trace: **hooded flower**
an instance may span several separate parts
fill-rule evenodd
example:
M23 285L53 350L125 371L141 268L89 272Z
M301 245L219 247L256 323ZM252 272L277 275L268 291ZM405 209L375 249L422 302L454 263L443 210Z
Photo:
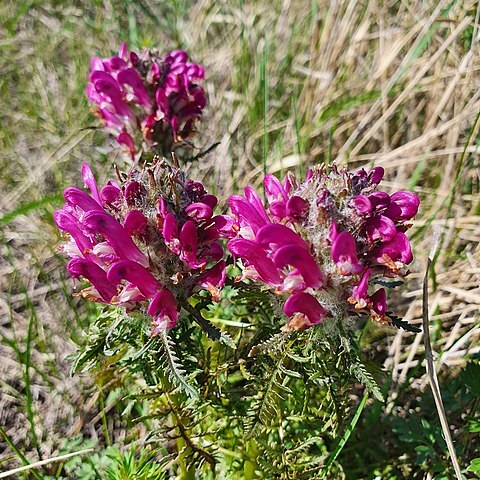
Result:
M201 116L206 103L205 91L198 84L203 78L205 73L202 66L189 62L186 52L178 50L161 57L156 50L143 49L141 53L129 52L123 43L118 56L103 59L92 57L88 86L86 92L88 99L95 107L94 113L101 119L107 130L115 136L117 143L123 147L132 158L141 150L145 149L167 156L175 146L190 137L194 130L194 124Z
M329 171L319 168L309 171L306 180L299 184L290 173L282 184L274 175L267 175L264 180L266 207L252 187L245 188L245 196L233 195L229 201L235 222L230 228L235 237L227 245L234 256L242 260L242 279L249 279L266 284L276 293L285 297L284 312L291 319L284 330L298 330L311 327L330 317L348 318L355 314L367 314L380 323L391 323L387 311L386 291L382 288L375 290L375 282L383 277L403 277L408 273L407 266L412 260L411 246L404 232L410 227L407 223L418 212L419 200L415 194L405 191L396 192L391 195L378 189L384 173L380 166L368 171L362 169L352 174L333 167Z
M225 281L225 265L222 248L218 240L224 233L216 226L224 224L222 217L212 214L218 200L206 192L202 184L186 179L183 171L169 166L164 162L158 162L140 171L133 170L119 185L111 181L99 191L90 167L86 163L82 169L83 179L91 194L74 187L67 188L64 193L66 204L54 214L55 223L67 236L67 241L61 249L72 258L66 267L73 278L82 278L91 284L80 293L93 301L124 306L129 310L145 311L152 319L152 334L176 326L181 306L193 294L202 289L209 291L215 301L219 301L222 287Z

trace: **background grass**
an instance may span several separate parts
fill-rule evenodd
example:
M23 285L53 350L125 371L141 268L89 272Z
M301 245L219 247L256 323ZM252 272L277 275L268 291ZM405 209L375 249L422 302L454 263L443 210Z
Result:
M413 189L421 198L423 206L412 230L416 255L409 284L394 301L396 310L413 324L420 324L420 281L434 228L441 228L441 250L435 262L431 300L433 346L445 396L452 396L450 412L457 440L465 446L464 464L473 456L478 443L464 427L476 414L471 405L457 406L459 390L450 392L461 366L479 354L480 257L479 132L480 93L479 4L473 1L445 0L424 2L287 0L266 3L252 0L155 2L151 0L4 1L0 2L0 224L1 228L0 299L0 421L5 442L0 444L0 463L4 469L95 443L116 443L135 435L119 414L123 407L115 392L122 379L107 378L94 382L87 376L70 377L68 354L73 353L94 310L71 297L71 283L54 248L60 237L52 222L52 213L61 203L60 191L68 185L80 185L80 165L88 160L101 183L106 179L116 155L115 148L100 148L105 142L84 96L90 55L109 56L126 40L130 48L157 47L162 51L181 47L206 68L209 108L196 143L200 149L221 141L214 153L189 167L224 202L228 195L249 183L257 184L264 170L281 175L288 169L305 173L309 165L336 160L353 168L365 165L382 165L387 171L385 184L392 189ZM390 374L386 404L370 409L371 423L388 416L382 431L399 429L426 479L434 469L432 459L415 450L425 431L425 445L443 456L444 451L424 375L422 336L386 328L372 328L363 338L365 351ZM376 445L365 442L365 462ZM365 440L352 434L351 445ZM54 475L58 464L43 471ZM421 420L424 429L412 435ZM419 408L419 396L426 399ZM348 443L342 454L349 455Z

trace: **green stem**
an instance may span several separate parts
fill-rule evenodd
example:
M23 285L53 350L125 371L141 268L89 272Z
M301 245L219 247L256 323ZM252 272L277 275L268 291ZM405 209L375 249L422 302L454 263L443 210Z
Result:
M258 448L254 439L250 439L246 444L246 459L244 463L244 479L247 480L258 478L256 476Z
M186 461L187 457L192 453L190 447L185 448L186 444L185 440L182 436L177 439L177 448L179 452L183 449L185 450L179 455L178 460L180 468L180 480L195 480L195 467L193 466L188 467Z
M367 390L354 415L344 434L340 440L335 450L331 455L328 460L326 465L321 474L320 478L325 478L331 467L333 463L337 458L343 449L355 427L366 404L368 397L368 390Z

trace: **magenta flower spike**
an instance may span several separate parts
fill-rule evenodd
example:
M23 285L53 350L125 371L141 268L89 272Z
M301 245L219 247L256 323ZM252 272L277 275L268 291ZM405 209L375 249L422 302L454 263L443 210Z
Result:
M62 249L71 258L67 270L73 278L86 280L90 285L79 293L90 300L124 307L128 311L140 311L151 317L152 336L176 325L181 309L192 295L202 290L208 291L215 302L220 301L222 288L226 278L223 248L219 242L220 238L231 236L232 220L229 216L214 216L213 209L217 203L216 197L207 193L203 185L186 179L184 172L163 162L157 162L141 170L131 170L128 177L119 185L111 181L100 190L88 165L82 167L84 180L91 193L72 187L63 192L67 203L54 214L56 225L70 237Z
M201 118L206 102L205 92L198 83L202 81L205 73L202 66L189 62L185 51L174 51L161 58L155 50L144 49L139 53L129 52L124 43L118 56L103 59L92 57L89 83L86 89L87 98L95 107L94 112L100 119L106 128L115 138L132 159L143 150L163 155L167 155L195 133L194 124Z
M419 199L414 193L402 191L390 194L377 189L385 173L381 166L368 171L361 169L352 174L333 166L328 171L322 167L310 170L304 182L298 182L290 172L283 183L272 175L266 175L264 181L266 205L262 203L259 196L248 186L245 191L245 196L231 195L229 202L234 219L229 223L225 222L231 230L228 248L235 257L241 260L242 273L240 280L249 280L263 283L284 299L284 312L290 319L284 330L301 330L320 323L342 321L348 326L351 316L366 315L381 323L392 323L388 313L386 291L381 288L374 293L369 292L375 282L383 277L392 278L405 276L408 272L407 266L412 260L411 246L404 232L410 227L404 222L411 219L418 211Z

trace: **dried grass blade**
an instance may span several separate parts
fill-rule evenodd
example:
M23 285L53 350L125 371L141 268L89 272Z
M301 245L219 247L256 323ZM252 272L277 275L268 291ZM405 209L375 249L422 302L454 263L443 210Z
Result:
M93 448L90 448L79 451L47 459L20 467L1 473L0 474L0 478L4 478L21 472L27 470L40 466L42 466L50 463L64 460L74 456L81 455L88 453L93 451Z
M432 351L429 332L429 317L428 294L428 277L431 265L439 243L439 231L434 234L433 244L428 258L426 270L423 282L423 325L426 365L427 373L431 387L437 410L440 420L444 436L455 472L457 480L462 480L463 478L453 443L442 399L435 367L434 364Z

